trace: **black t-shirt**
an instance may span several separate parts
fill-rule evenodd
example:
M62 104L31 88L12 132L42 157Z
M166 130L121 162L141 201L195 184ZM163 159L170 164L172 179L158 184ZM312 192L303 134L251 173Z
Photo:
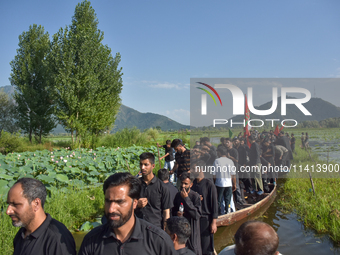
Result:
M24 237L26 229L24 228L20 228L15 237L13 242L14 246L14 251L13 255L41 255L45 254L54 255L76 255L76 248L73 236L67 228L60 222L54 219L48 214L46 214L47 217L43 223L32 233L25 238Z
M173 207L173 201L171 201L170 193L168 189L161 180L154 176L148 186L141 178L142 184L142 188L140 196L142 198L147 198L149 203L143 208L135 210L136 216L149 222L156 226L161 228L162 224L162 220L163 210L169 209Z
M246 150L244 146L239 145L239 147L237 149L239 158L238 161L239 166L243 166L246 165L247 161L247 154Z
M203 197L203 201L202 199L201 202L202 216L208 216L208 217L210 221L213 219L217 219L218 215L218 207L217 192L216 187L213 182L207 179L203 179L199 182L198 183L196 178L193 183L193 185L191 189L196 192Z
M109 224L102 225L89 232L84 238L78 255L102 255L111 254L144 255L151 254L168 255L177 254L169 235L161 229L146 221L135 217L135 223L133 231L129 239L122 243L116 237Z
M190 150L186 149L183 153L176 153L175 156L176 163L178 164L177 174L178 178L183 172L188 172L190 169Z
M174 160L173 152L173 148L172 147L168 147L165 145L163 145L163 147L165 150L165 154L169 153L169 155L165 157L165 161L169 162Z
M178 192L178 190L172 183L168 182L163 184L168 188L168 189L170 193L170 198L173 204L173 202L175 197Z
M239 154L238 153L237 149L236 149L232 147L233 148L228 149L228 151L229 155L235 159L236 161L233 160L234 166L237 167L238 167Z
M195 255L195 253L186 247L178 250L177 249L178 254L181 255Z

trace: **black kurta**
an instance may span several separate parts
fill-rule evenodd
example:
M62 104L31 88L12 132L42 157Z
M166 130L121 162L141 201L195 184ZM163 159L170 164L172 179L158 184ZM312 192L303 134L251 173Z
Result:
M187 246L198 255L202 255L201 245L200 228L201 205L200 195L191 189L188 195L184 200L181 196L181 194L179 191L177 194L174 201L174 205L172 213L176 217L179 210L180 203L183 203L184 211L183 215L189 222L191 226L191 235L187 242Z
M201 200L202 210L202 214L200 222L202 254L214 254L214 249L213 234L211 234L210 227L213 219L217 219L218 215L218 207L217 192L216 187L212 181L206 179L202 179L199 183L196 178L191 189L196 192L204 198Z

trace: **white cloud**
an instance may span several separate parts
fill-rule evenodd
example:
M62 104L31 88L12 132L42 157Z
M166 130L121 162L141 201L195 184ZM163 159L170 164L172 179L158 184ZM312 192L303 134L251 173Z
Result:
M184 89L188 89L189 87L189 85L187 84L176 83L164 82L159 82L157 83L149 84L148 87L156 88L167 89L175 89L179 90ZM150 83L152 83L151 81Z
M172 110L168 110L164 113L163 114L171 119L176 121L180 123L185 125L189 125L190 123L190 112L189 110L181 109L174 109Z

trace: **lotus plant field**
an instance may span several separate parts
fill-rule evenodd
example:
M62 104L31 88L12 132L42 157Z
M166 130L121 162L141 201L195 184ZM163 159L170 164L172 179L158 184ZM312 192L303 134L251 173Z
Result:
M70 185L80 187L85 187L95 185L103 182L108 176L117 171L129 171L133 174L139 173L139 155L144 152L151 152L157 155L157 147L153 146L147 148L140 146L133 146L126 148L109 148L101 147L94 150L79 149L71 150L69 148L50 151L46 150L33 152L15 153L5 155L0 155L0 199L5 199L9 189L17 179L24 177L33 177L42 181L46 186L49 191L53 186L62 189Z

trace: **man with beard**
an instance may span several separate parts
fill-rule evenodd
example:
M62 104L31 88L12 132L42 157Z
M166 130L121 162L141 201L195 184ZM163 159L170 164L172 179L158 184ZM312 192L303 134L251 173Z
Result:
M129 173L117 173L112 175L104 182L103 189L105 197L105 215L109 222L96 228L91 231L85 236L78 255L91 255L122 254L176 254L176 251L169 236L161 229L148 222L134 216L134 210L137 206L139 197L141 192L141 185L140 180Z
M138 201L136 212L136 216L149 222L160 228L162 227L164 228L166 220L170 217L170 209L173 205L173 201L172 201L170 196L170 192L163 182L154 175L153 170L155 166L154 162L155 158L153 154L149 152L145 152L140 155L140 167L142 174L142 188L140 196L141 197Z
M14 247L14 255L18 254L22 255L39 254L63 255L76 254L76 249L73 237L69 230L60 222L54 219L48 214L44 213L44 203L46 199L46 189L41 181L31 178L20 178L9 191L7 199L8 206L6 213L11 217L13 226L22 228L17 233L13 241Z
M200 195L191 189L193 182L193 177L189 175L191 174L186 172L180 176L181 188L180 192L178 192L174 200L174 206L172 212L173 216L185 217L190 223L191 227L191 235L188 241L188 248L193 251L198 255L202 255L201 243L200 228L201 206L201 202ZM180 208L182 204L185 210L181 212Z

